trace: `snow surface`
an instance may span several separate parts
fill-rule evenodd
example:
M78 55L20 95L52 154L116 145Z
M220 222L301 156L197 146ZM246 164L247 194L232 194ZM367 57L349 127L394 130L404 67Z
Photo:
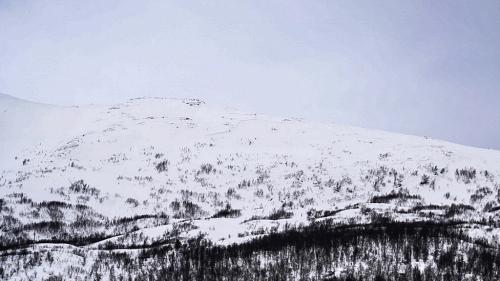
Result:
M192 227L178 237L192 237L202 234L216 243L225 244L244 241L262 234L284 229L288 225L307 225L311 220L307 213L311 210L340 210L335 214L326 217L337 222L369 221L368 212L396 213L410 209L416 205L439 205L464 204L473 206L478 218L497 216L495 212L483 212L485 205L499 206L500 151L474 148L432 139L338 125L307 122L291 118L281 118L212 107L201 101L185 99L139 98L111 106L96 106L65 107L32 103L0 94L0 195L12 209L10 215L23 224L47 220L48 215L30 216L32 206L14 203L14 193L22 193L34 202L53 201L87 205L97 214L109 219L144 215L165 214L171 221L165 225L146 222L134 230L153 240L172 231L175 223L187 218ZM419 200L392 200L385 205L370 203L371 198L402 190L410 195L420 196ZM172 207L172 202L193 202L201 209L191 218L182 217ZM80 180L99 191L98 195L70 193L68 186ZM241 212L241 216L230 218L211 218L228 204ZM293 213L289 219L270 220L265 218L279 209ZM474 169L478 174L468 181L456 175L456 170ZM78 215L71 209L63 211L64 221L74 221ZM475 201L470 197L484 187L488 193ZM400 219L416 219L418 214L400 214ZM164 172L155 167L163 161L168 161ZM423 175L429 176L429 183L422 184ZM429 210L439 215L441 210Z

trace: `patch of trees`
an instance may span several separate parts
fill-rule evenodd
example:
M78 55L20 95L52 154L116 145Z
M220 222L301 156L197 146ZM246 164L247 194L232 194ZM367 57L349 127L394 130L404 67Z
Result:
M489 208L485 208L485 211L490 212L495 212L499 210L500 210L500 206L490 206Z
M15 202L19 204L31 204L33 201L23 193L12 193L6 196L12 198L17 199Z
M166 160L162 161L157 164L156 165L156 169L159 173L163 172L167 172L168 171L168 167L170 163L169 160Z
M326 187L331 188L336 192L340 192L343 187L352 184L352 179L347 176L343 176L341 180L337 181L333 179L329 179L325 184Z
M302 280L365 280L369 281L392 280L426 281L435 280L469 280L473 276L475 280L493 281L500 279L500 252L495 248L468 240L450 224L428 223L390 223L385 224L333 227L321 224L305 228L292 229L281 233L274 233L242 244L226 246L214 246L201 238L191 239L183 243L177 241L169 245L142 251L136 260L127 255L111 253L101 253L95 264L107 264L107 267L95 266L90 274L90 279L100 276L109 276L111 265L117 278L123 278L132 273L135 280Z
M33 207L46 208L50 209L67 208L71 208L72 206L72 204L67 203L60 201L43 201L41 202L32 204Z
M22 226L22 230L27 231L35 230L42 233L56 233L62 230L62 228L67 225L66 224L62 222L58 221L43 221L41 222L26 224Z
M229 199L234 199L238 200L242 198L241 197L236 191L234 188L229 188L226 193L226 197Z
M116 218L112 220L112 224L118 225L123 224L129 223L130 222L134 222L139 220L152 218L157 219L157 218L162 219L167 219L170 217L164 213L159 213L161 214L151 214L137 215L130 217L124 217Z
M370 203L388 203L392 201L397 199L402 200L409 200L411 199L418 200L422 198L418 195L412 195L407 192L399 191L394 191L394 190L390 193L385 195L375 196L371 198Z
M233 208L229 205L231 204L227 204L225 208L221 210L220 210L213 215L212 218L235 218L241 216L241 210L237 209L231 209Z
M264 217L264 219L273 220L288 219L292 217L294 213L290 212L289 212L281 208L276 210L275 210L270 214L268 216Z
M113 237L104 233L100 232L89 234L83 234L79 235L69 234L65 232L59 232L55 230L63 227L56 222L44 222L30 225L29 224L28 228L38 230L41 228L49 229L56 232L52 238L48 239L40 239L34 240L30 238L24 237L20 237L17 239L12 241L2 240L0 242L0 251L3 251L15 249L26 248L34 244L50 243L55 244L69 244L75 246L83 246L95 243Z
M238 188L241 189L241 188L250 187L251 185L251 181L249 180L242 180L242 182L238 184Z
M432 174L434 174L436 176L439 174L437 173L441 174L445 174L447 172L446 168L443 168L439 169L438 166L434 165L434 166L431 165L429 169Z
M213 165L209 163L205 163L200 166L200 170L198 170L196 174L198 175L201 174L206 174L215 173L216 171L216 170L213 166Z
M91 187L82 180L79 180L73 183L69 186L69 190L74 193L77 193L90 195L94 197L99 197L100 192L97 188Z
M368 170L367 174L362 178L362 181L367 182L371 182L372 186L375 191L380 191L380 188L386 186L385 179L389 172L388 168L384 166L382 166L376 169L372 169Z
M183 201L176 200L170 203L170 208L176 213L172 216L175 218L189 218L189 219L202 217L206 212L198 205L189 200L185 199L187 200L181 200Z
M475 211L474 207L470 205L462 204L440 205L436 205L432 204L430 205L426 205L418 204L410 209L407 213L419 213L427 211L443 211L442 216L449 219L462 214L469 211ZM470 219L470 222L478 222L478 221ZM404 211L399 213L405 213Z
M493 191L488 187L482 187L478 189L477 189L474 194L471 195L470 199L472 203L476 203L476 202L480 201L487 196L493 194Z
M307 212L308 218L309 219L314 219L328 217L336 215L336 214L345 210L347 209L331 210L321 210L311 209Z
M466 184L472 183L470 182L476 178L477 171L475 169L471 167L471 168L456 169L455 174L457 181L461 180L462 181Z
M288 219L292 217L293 217L293 212L289 212L285 210L282 208L278 209L274 209L269 215L265 216L253 216L249 219L244 222L246 222L256 220L275 220Z
M469 205L461 204L452 204L446 209L445 216L447 217L451 217L462 214L467 211L474 211L475 209L475 208Z
M429 205L417 205L412 208L413 213L414 212L417 212L425 210L445 210L450 206L442 205L437 205L431 204Z

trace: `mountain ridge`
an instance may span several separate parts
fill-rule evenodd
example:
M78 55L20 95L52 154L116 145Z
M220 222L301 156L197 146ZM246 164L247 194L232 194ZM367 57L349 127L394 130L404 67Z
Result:
M212 105L208 105L213 109L230 112L233 111L238 114L256 115L263 117L275 118L283 120L294 120L313 124L328 125L332 125L349 128L389 134L400 136L429 139L441 142L475 149L486 150L496 152L500 152L500 150L492 148L474 146L437 138L430 136L425 136L401 133L395 131L391 131L358 126L354 126L346 124L340 124L333 122L317 121L313 121L301 118L297 118L288 116L279 116L253 112L248 112L240 111L233 107L215 107ZM0 92L0 99L15 101L19 103L39 105L42 106L49 106L63 108L82 108L101 107L101 108L112 107L123 103L113 104L114 103L106 104L95 104L73 105L58 105L50 103L44 103L32 101ZM126 100L129 101L127 102L141 100L157 100L172 101L195 100L199 101L204 104L207 103L201 99L193 97L194 98L172 97L148 96L140 96ZM0 101L0 106L3 104Z

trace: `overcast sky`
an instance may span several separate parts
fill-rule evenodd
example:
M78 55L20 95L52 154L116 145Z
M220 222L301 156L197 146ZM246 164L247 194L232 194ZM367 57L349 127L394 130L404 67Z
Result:
M432 137L475 146L500 149L500 1L399 1L122 1L46 1L0 0L0 92L35 101L59 104L115 103L136 96L199 97L213 104L273 115L302 117L310 120L339 123Z

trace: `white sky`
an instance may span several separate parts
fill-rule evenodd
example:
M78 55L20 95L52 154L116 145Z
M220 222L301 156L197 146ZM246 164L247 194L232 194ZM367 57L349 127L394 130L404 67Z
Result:
M476 146L500 148L500 1L253 1L20 1L0 0L0 92L31 100L59 104L115 103L137 96L199 97L213 104L233 106L245 110L275 115L292 116L433 137Z

